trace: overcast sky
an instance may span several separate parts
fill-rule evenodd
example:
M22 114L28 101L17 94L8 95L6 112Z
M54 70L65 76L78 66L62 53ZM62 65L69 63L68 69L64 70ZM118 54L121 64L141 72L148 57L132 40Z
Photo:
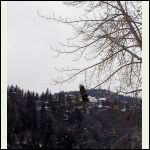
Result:
M44 15L52 15L54 11L56 16L64 16L68 17L75 16L80 16L83 12L80 8L69 7L58 1L16 1L8 1L8 84L17 85L26 90L28 89L40 93L48 88L50 89L52 93L60 91L78 90L79 85L83 79L81 77L75 82L68 84L64 84L61 86L54 86L50 85L51 80L61 74L56 73L55 67L59 68L69 66L67 67L74 65L73 57L69 56L61 56L55 59L53 57L56 53L52 52L50 48L51 46L56 47L58 44L58 42L66 42L66 39L72 35L72 29L65 25L49 22L41 18L37 14L37 10ZM81 62L76 62L77 67ZM85 63L82 59L82 64Z

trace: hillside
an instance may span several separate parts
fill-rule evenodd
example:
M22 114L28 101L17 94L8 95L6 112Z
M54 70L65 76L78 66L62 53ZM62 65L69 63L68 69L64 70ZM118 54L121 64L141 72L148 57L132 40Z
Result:
M63 92L52 94L48 90L40 95L36 93L29 91L22 91L19 87L9 86L8 89L8 149L24 149L28 148L49 149L89 149L141 149L142 137L141 138L142 128L142 112L141 101L142 100L130 97L126 97L122 95L115 95L111 92L103 89L99 90L89 90L89 96L90 102L86 103L86 104L82 102L80 95L78 91Z

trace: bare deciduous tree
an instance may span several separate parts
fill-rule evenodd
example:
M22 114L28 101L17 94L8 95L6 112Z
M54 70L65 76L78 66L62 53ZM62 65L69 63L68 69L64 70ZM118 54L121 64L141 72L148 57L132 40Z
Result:
M142 59L141 55L142 51L142 22L141 1L71 1L67 2L63 2L67 5L77 7L82 7L86 8L84 16L77 19L75 18L67 18L51 16L46 17L39 14L39 16L48 20L66 24L72 27L75 32L75 34L72 38L68 39L68 44L61 44L61 46L64 46L66 50L51 48L59 54L70 54L75 55L76 61L83 57L89 61L98 61L90 66L83 68L62 69L63 73L70 72L72 73L65 80L59 79L53 81L57 84L66 82L76 78L79 74L84 73L86 85L89 87L93 86L95 88L105 85L109 86L119 92L122 92L126 94L136 93L137 94L142 91L141 86L142 85L141 78L141 69ZM97 81L95 85L93 85L93 81ZM76 44L72 43L76 41Z

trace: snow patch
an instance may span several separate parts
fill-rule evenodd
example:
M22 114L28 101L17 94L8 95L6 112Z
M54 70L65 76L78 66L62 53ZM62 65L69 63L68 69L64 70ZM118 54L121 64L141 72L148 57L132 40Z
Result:
M105 108L112 108L109 106L102 106Z
M98 101L97 100L95 97L89 96L88 95L89 101L94 103Z
M99 101L106 101L108 99L106 98L102 98L96 99L95 97L89 96L88 97L90 101L90 102L95 103Z
M100 98L97 100L102 101L106 101L106 98Z
M124 108L119 111L125 112L126 110L125 106Z
M102 108L102 104L100 104L99 103L98 108Z

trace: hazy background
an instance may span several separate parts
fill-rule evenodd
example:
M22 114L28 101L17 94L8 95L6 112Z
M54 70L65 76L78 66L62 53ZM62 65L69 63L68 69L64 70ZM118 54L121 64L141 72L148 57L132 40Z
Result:
M12 84L17 85L26 90L28 89L40 93L48 88L50 89L52 93L57 92L62 90L67 91L74 90L78 90L78 87L82 80L81 76L74 82L68 84L68 83L61 85L54 86L50 85L51 80L60 75L55 69L55 67L58 68L75 65L80 67L82 62L83 66L88 64L83 59L78 62L72 62L73 58L71 55L67 56L63 55L57 58L53 58L56 54L55 52L51 51L50 46L56 47L58 44L58 42L66 42L67 38L71 36L73 32L71 28L65 25L53 22L48 22L47 20L40 18L37 14L37 10L43 15L47 16L48 15L52 15L54 11L56 16L61 16L68 17L79 16L83 13L83 9L71 7L64 5L63 2L58 1L46 1L42 2L36 1L35 2L31 1L9 1L8 4L8 84Z

